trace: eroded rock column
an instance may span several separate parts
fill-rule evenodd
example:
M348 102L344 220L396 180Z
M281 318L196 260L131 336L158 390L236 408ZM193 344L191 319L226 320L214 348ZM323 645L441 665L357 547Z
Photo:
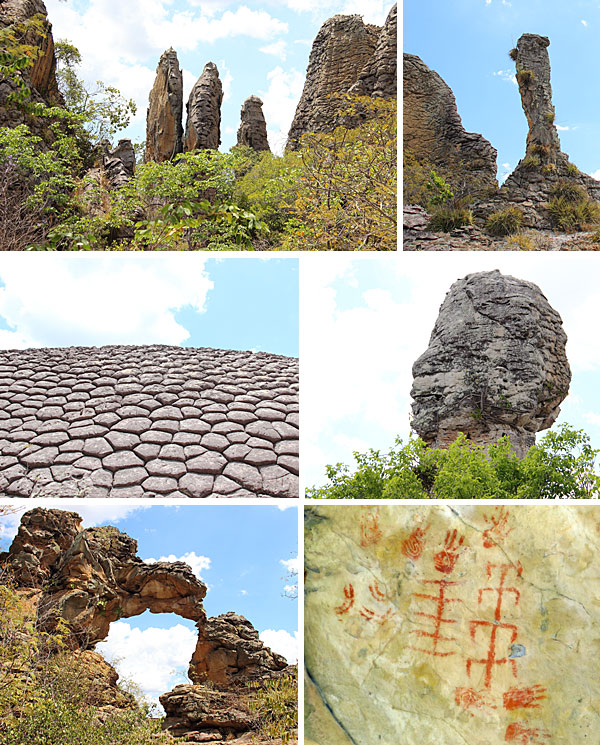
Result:
M241 121L237 135L237 144L251 147L258 151L270 151L267 135L266 123L262 108L263 104L262 100L255 96L251 96L245 100L241 110Z
M188 152L198 149L218 149L220 142L221 105L223 98L223 91L217 67L214 63L208 62L205 66L203 72L191 91L187 105L187 120L184 143L184 150Z
M389 13L384 26L379 36L375 50L372 57L362 70L356 83L349 88L350 95L395 98L397 94L397 5L394 5Z
M155 83L150 93L147 114L146 143L145 161L152 161L161 162L171 160L183 150L183 128L182 123L183 101L183 79L176 52L172 47L163 53L157 67Z
M496 270L469 275L453 284L442 305L426 351L413 365L413 428L431 448L447 447L462 431L473 444L486 446L497 441L502 435L508 435L516 453L522 457L534 443L536 433L551 426L559 414L560 404L568 393L571 375L565 348L567 339L560 316L550 305L540 289L533 283L504 275Z

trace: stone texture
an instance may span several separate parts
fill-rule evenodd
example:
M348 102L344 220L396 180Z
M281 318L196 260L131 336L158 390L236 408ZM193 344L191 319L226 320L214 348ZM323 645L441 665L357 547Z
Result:
M600 730L595 704L600 696L597 672L597 641L600 613L596 600L600 594L596 558L600 549L600 515L598 509L563 504L550 506L319 506L306 509L305 560L305 662L311 691L305 709L306 742L383 744L597 744Z
M71 497L101 496L97 488L127 489L111 496L166 496L178 492L189 497L207 497L247 490L253 497L298 497L297 462L280 460L281 473L263 472L254 467L278 462L278 454L298 452L299 430L286 419L294 420L298 404L298 360L270 354L161 346L119 346L98 348L77 348L0 351L0 422L3 436L0 440L0 495L31 497ZM255 412L270 413L287 421L261 420ZM253 437L261 444L239 445ZM15 402L22 416L12 416ZM49 470L43 480L39 469Z
M446 447L463 431L474 444L487 445L508 434L517 454L523 456L535 441L535 433L552 425L560 410L560 404L568 393L571 375L565 349L567 339L560 316L550 305L540 289L533 283L506 276L496 270L471 274L453 284L442 305L426 351L413 365L413 429L432 447Z
M176 52L172 47L162 54L156 70L156 78L149 96L147 115L145 161L163 162L171 160L183 150L183 128L182 124L183 102L183 79Z
M314 41L309 60L304 88L288 136L288 147L294 148L303 134L310 132L331 132L335 127L338 119L339 101L335 99L336 94L345 94L357 81L362 70L370 63L378 44L380 28L373 25L365 25L360 15L336 15L324 23Z
M237 134L237 145L248 146L258 151L270 151L267 135L266 123L262 109L263 103L261 99L255 96L251 96L244 101L241 111L241 122Z
M220 142L221 105L223 98L223 91L217 67L213 62L207 62L201 75L195 84L190 94L187 105L187 119L184 142L184 148L186 152L198 149L218 149Z
M356 82L349 89L349 95L380 97L389 99L397 97L397 5L394 5L388 15L384 27L379 35L373 55L362 70Z
M465 132L452 91L437 73L427 67L417 55L403 53L403 121L404 151L420 161L425 161L443 171L459 175L471 185L471 192L477 192L496 187L496 151L482 135Z
M127 139L121 139L115 148L111 149L109 145L105 143L105 150L103 158L103 166L108 187L113 190L126 185L133 176L135 172L135 154L131 140Z

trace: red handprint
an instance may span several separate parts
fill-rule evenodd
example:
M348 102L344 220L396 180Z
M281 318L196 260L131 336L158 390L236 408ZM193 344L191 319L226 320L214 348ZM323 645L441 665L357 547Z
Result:
M434 565L436 570L443 573L449 573L453 571L461 550L461 547L464 541L464 536L457 537L457 530L447 531L444 548L445 549L434 555Z
M424 530L418 527L413 530L409 537L402 542L401 552L408 558L415 560L420 558L424 549L424 538L428 529L428 525Z
M491 514L489 517L484 514L484 520L489 524L493 524L483 532L483 546L488 549L495 546L503 541L512 529L507 526L509 515L509 511L500 505L496 514Z
M335 607L336 614L341 615L348 612L354 603L354 589L351 583L350 585L344 587L344 594L346 601L339 606Z
M505 740L510 744L542 744L551 737L551 733L535 728L530 728L518 722L508 724L505 734Z
M496 710L496 706L487 691L479 692L469 687L457 687L455 691L455 703L465 711L476 710L480 710L489 707ZM473 712L468 713L473 716Z
M512 688L506 691L503 696L505 710L513 710L519 708L539 708L540 706L537 701L547 698L544 693L546 689L538 684L531 687L521 688Z

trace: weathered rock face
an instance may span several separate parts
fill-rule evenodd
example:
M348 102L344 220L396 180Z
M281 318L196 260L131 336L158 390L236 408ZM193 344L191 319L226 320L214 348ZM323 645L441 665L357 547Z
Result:
M532 283L506 276L496 271L471 274L453 284L442 305L426 351L413 365L413 429L432 447L446 447L463 431L474 444L488 445L503 435L508 435L518 455L523 456L535 441L535 433L551 426L560 411L559 405L568 393L571 375L565 349L567 339L559 314L552 308L539 288Z
M600 728L595 706L600 694L597 672L597 630L600 612L594 601L600 593L596 559L600 550L600 516L597 509L562 504L550 506L389 506L320 506L307 509L305 544L305 663L323 705L305 707L306 738L317 743L457 744L599 743Z
M426 161L446 172L462 176L471 186L471 191L476 193L497 187L496 176L496 151L482 135L465 132L452 91L437 73L431 70L415 55L403 53L404 149L417 159Z
M56 61L51 24L45 20L41 27L42 34L31 30L23 37L23 43L38 47L42 52L35 61L31 69L24 74L24 80L31 89L31 100L52 105L62 104L62 98L59 92L55 75ZM5 28L13 24L21 24L39 15L46 19L47 12L43 0L4 0L0 4L0 28ZM23 114L7 99L14 90L13 84L5 80L0 80L0 126L16 126L24 121Z
M191 660L188 675L192 682L200 684L210 681L224 687L272 677L274 672L287 668L287 662L284 657L273 652L260 641L258 632L247 619L232 612L211 618L199 627L199 635L197 645Z
M198 149L218 149L220 142L221 105L223 98L223 91L217 68L214 63L210 62L205 65L203 72L191 91L187 106L187 121L185 133L184 148L186 152Z
M384 26L380 34L372 57L362 70L357 81L349 90L350 95L395 98L397 94L397 5L394 5L389 13Z
M162 162L172 160L175 156L183 151L183 128L182 124L183 104L183 79L176 52L172 47L163 53L157 67L155 83L150 93L147 114L145 161Z
M360 15L336 15L324 23L316 37L310 55L305 84L288 136L288 146L294 148L302 135L308 132L331 132L336 126L339 103L334 94L345 94L357 81L360 74L371 61L378 44L381 28L371 25L365 25Z
M114 149L107 146L103 158L103 166L106 178L108 189L113 190L126 185L133 176L135 172L135 152L131 140L122 138Z
M43 590L38 602L38 613L42 626L52 630L59 616L65 620L74 634L77 647L89 649L108 635L110 623L117 619L135 616L148 609L155 613L174 613L202 624L207 619L201 603L207 588L192 572L188 565L182 562L145 564L136 554L138 542L111 526L81 530L81 518L74 513L36 508L24 515L19 531L8 552L3 556L19 585L30 588L35 587Z
M216 497L297 497L299 465L298 396L298 360L273 354L160 346L113 346L98 348L77 348L0 351L0 495L16 497Z
M267 135L266 123L262 109L263 103L261 99L255 96L251 96L245 100L241 110L241 121L237 136L237 144L251 147L258 151L270 151Z

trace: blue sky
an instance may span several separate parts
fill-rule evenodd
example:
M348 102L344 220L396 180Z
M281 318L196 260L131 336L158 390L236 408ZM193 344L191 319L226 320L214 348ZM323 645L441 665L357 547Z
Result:
M598 286L596 257L579 253L547 253L543 258L512 252L455 252L437 255L434 264L428 254L407 253L396 256L322 256L318 274L304 261L301 266L301 358L302 362L303 476L305 486L325 484L325 465L341 462L354 465L353 451L366 452L371 448L388 451L398 434L406 441L410 432L412 364L426 349L441 304L452 283L470 273L495 269L536 283L561 316L568 337L567 354L573 374L569 395L562 405L559 420L589 433L593 447L600 448L600 390L597 384L600 373L600 348L593 327L600 315L600 290Z
M52 507L78 512L84 518L84 526L114 525L138 541L138 556L145 560L186 561L209 588L203 606L210 617L232 610L248 618L259 632L265 643L294 662L297 655L298 603L285 595L285 588L295 581L288 571L297 567L298 510L294 508L282 510L274 506L203 505L199 506L152 506L72 503L52 502ZM134 680L153 701L177 684L187 682L186 671L198 636L194 623L172 614L145 614L112 623L108 639L98 646L98 650L109 659L117 659L117 668L121 675ZM19 516L9 516L0 522L0 543L4 550L16 532Z
M48 346L96 346L108 344L164 344L262 351L296 357L298 353L298 260L294 257L259 258L248 256L207 258L195 253L171 253L163 255L82 253L49 255L20 253L5 254L0 263L0 349Z
M549 52L552 75L553 100L562 148L579 168L600 178L600 153L597 146L600 135L600 100L596 94L598 36L600 32L600 3L589 0L525 0L453 0L447 3L436 0L404 0L404 51L417 55L441 76L454 92L459 112L466 130L483 134L498 151L499 176L511 172L524 154L527 126L514 76L514 63L507 54L524 32L547 36L550 40Z
M67 38L78 47L83 56L82 76L91 87L98 79L115 86L138 103L138 113L132 125L123 135L138 141L145 139L145 118L149 92L153 85L157 63L163 51L172 45L176 49L184 76L184 103L207 61L217 64L224 89L224 100L222 110L222 150L226 151L235 143L242 102L251 94L263 98L271 149L282 149L302 88L312 42L323 22L337 13L363 13L367 22L382 24L393 3L385 0L265 0L239 3L229 0L130 0L118 4L112 0L45 0L55 39Z

